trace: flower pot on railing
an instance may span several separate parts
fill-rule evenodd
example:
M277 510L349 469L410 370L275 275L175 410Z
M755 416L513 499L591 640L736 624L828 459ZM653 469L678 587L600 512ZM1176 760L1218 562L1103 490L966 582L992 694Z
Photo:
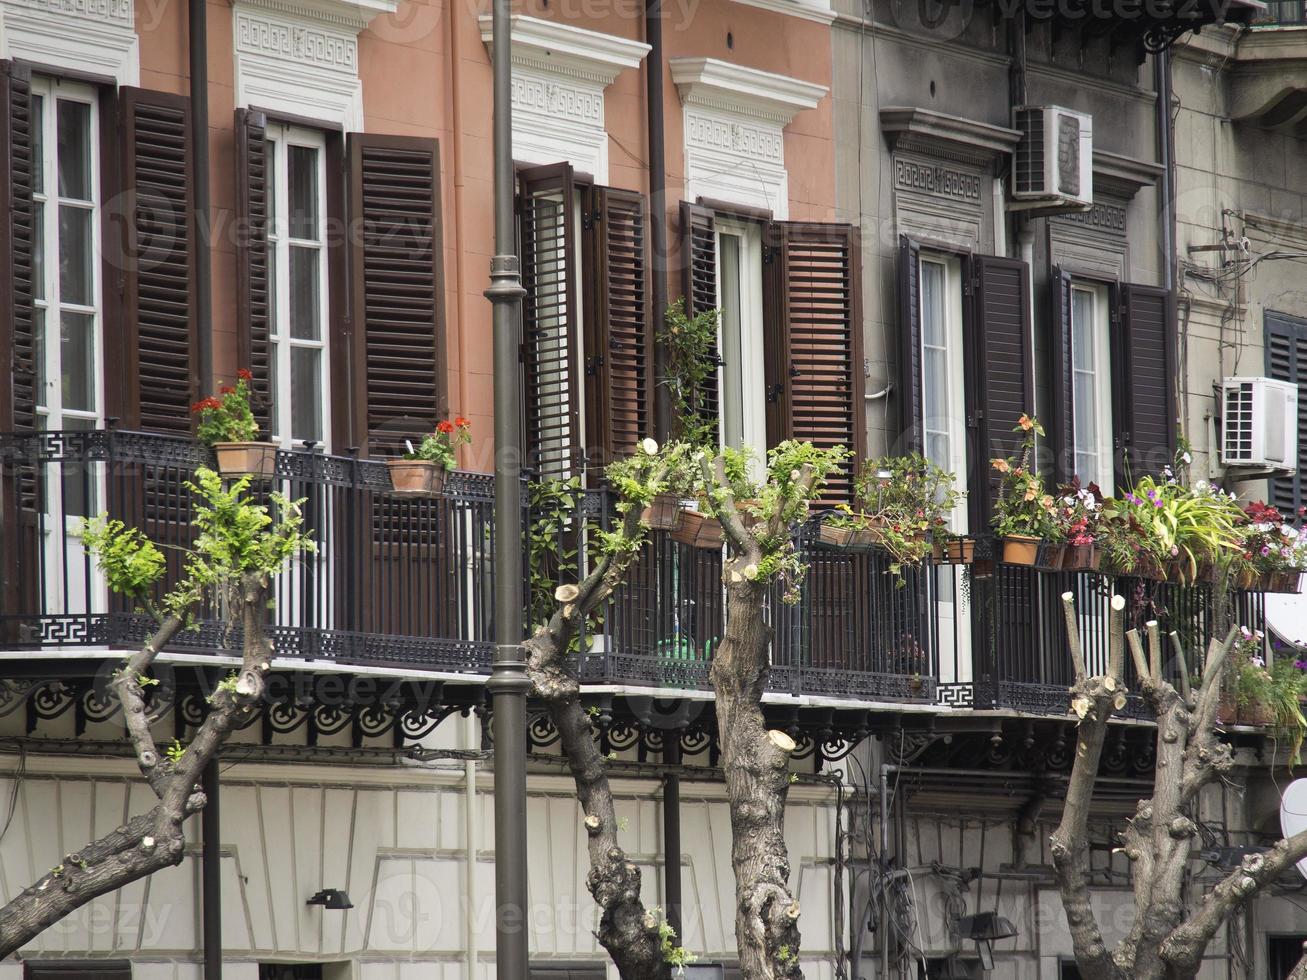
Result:
M856 528L850 525L838 525L828 522L824 522L819 526L818 542L823 545L840 549L849 548L852 544Z
M1275 712L1272 706L1264 700L1258 699L1253 699L1240 705L1238 709L1238 724L1254 727L1269 727L1275 723Z
M1239 590L1246 591L1254 589L1258 583L1258 573L1254 570L1250 568L1241 568L1235 580L1235 587Z
M1232 725L1238 723L1238 708L1237 701L1234 695L1223 691L1220 696L1218 703L1217 720L1220 725Z
M1065 552L1065 545L1059 542L1041 542L1038 551L1036 565L1042 569L1055 571L1062 569Z
M1284 570L1270 573L1268 586L1265 591L1288 594L1296 594L1300 592L1301 572L1297 570Z
M1101 554L1094 543L1088 544L1066 544L1064 550L1061 569L1068 571L1095 571L1100 567Z
M1039 538L1021 535L1011 535L1002 540L1002 561L1007 564L1033 566L1037 564L1040 554L1040 547L1042 542Z
M934 562L942 564L965 565L973 564L975 543L974 539L963 537L949 537L933 541L932 546Z
M680 506L680 498L674 494L662 493L655 496L649 505L643 508L640 520L654 530L671 531L675 530L679 522Z
M394 459L387 462L393 488L398 493L432 496L442 494L447 471L437 463L425 460Z
M223 477L272 477L275 472L277 447L275 443L259 441L241 441L239 442L216 442L213 446L215 452L218 471Z
M691 509L680 509L678 517L678 522L672 533L673 540L690 547L709 550L720 549L724 543L724 534L721 524L715 517Z
M1135 577L1160 582L1167 581L1167 570L1159 560L1150 554L1140 553L1135 567L1130 574Z
M1220 568L1215 562L1209 559L1203 559L1198 564L1196 576L1196 581L1206 584L1218 584L1220 577Z

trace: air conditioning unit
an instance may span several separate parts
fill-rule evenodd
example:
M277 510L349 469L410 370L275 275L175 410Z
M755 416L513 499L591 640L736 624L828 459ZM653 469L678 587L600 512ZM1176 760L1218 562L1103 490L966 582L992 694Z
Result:
M1015 164L1013 173L1011 210L1039 210L1047 212L1087 211L1092 204L1093 145L1091 116L1055 106L1020 106L1014 110L1015 127L1021 134L1015 153Z
M1297 468L1298 389L1296 384L1264 377L1229 377L1220 382L1222 406L1221 433L1221 461L1224 466L1289 471Z

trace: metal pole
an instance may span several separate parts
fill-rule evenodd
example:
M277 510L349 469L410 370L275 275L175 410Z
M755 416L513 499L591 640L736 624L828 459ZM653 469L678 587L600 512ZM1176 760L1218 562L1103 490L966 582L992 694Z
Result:
M191 141L193 149L192 181L195 234L195 258L192 283L196 306L197 367L199 376L198 396L210 390L213 384L212 315L212 275L210 255L210 205L207 28L207 0L189 0L189 56L191 119Z
M202 814L202 929L204 960L203 980L222 980L221 880L219 774L218 759L209 760L202 773L202 786L206 799Z
M670 730L664 734L668 741L664 750L664 762L671 768L664 777L663 791L664 897L667 920L683 943L682 918L682 879L681 875L682 843L680 806L681 796L680 776L678 770L681 764L680 731Z
M661 328L668 301L667 269L668 265L665 157L665 128L663 98L662 0L645 0L645 39L651 48L645 60L649 169L649 197L650 201L649 236L653 259L651 279L652 313L655 331ZM662 383L666 373L666 356L663 344L655 344L655 433L659 439L667 438L671 425L671 407L666 385Z
M485 294L493 305L495 477L495 656L488 687L493 707L496 925L496 980L528 980L528 955L525 919L527 900L526 838L526 695L530 685L522 658L521 641L523 635L521 469L521 418L519 364L521 283L515 244L513 204L514 176L512 156L510 0L493 0L492 15L494 202L495 252L491 262L491 283Z

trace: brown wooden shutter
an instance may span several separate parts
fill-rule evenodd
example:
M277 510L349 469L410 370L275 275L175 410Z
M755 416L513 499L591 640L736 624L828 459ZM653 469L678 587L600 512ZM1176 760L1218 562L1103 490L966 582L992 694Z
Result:
M717 308L718 279L715 220L712 210L683 201L680 206L681 244L683 267L683 290L686 316L693 317L703 312ZM718 385L718 373L714 373L705 381L702 402L699 408L703 415L715 420L720 420Z
M1307 384L1307 320L1269 311L1264 314L1266 372L1269 377L1302 385ZM1273 478L1269 482L1269 502L1288 517L1296 517L1300 508L1307 504L1304 482L1307 478L1307 397L1299 396L1296 423L1298 437L1298 454L1296 471L1290 476Z
M580 354L577 342L577 290L576 194L571 164L562 163L527 169L520 173L519 223L523 285L526 290L523 307L523 342L525 433L524 443L531 464L550 476L569 473L577 460L580 438L578 383Z
M1126 486L1143 475L1155 475L1173 462L1176 442L1175 363L1175 336L1174 313L1169 292L1156 287L1127 283L1122 288L1118 315L1114 323L1113 353L1115 453L1121 470L1117 477L1118 486Z
M1050 277L1051 321L1053 328L1050 340L1052 357L1051 398L1051 416L1044 425L1051 441L1054 457L1054 477L1058 483L1065 483L1075 474L1073 345L1074 341L1071 294L1072 282L1070 275L1058 266L1053 266Z
M1003 257L974 256L970 264L971 322L966 332L972 358L968 388L971 437L970 468L973 477L969 480L973 527L989 527L993 486L990 458L1011 454L1021 438L1012 431L1021 415L1033 411L1033 368L1027 302L1030 270L1023 261Z
M145 430L185 435L193 430L189 407L199 394L193 303L194 237L189 99L171 94L124 87L120 92L122 144L124 148L123 177L127 194L125 217L125 308L122 327L127 372L124 410L129 423Z
M616 188L596 187L589 190L586 210L585 279L587 301L585 305L585 357L586 425L590 454L600 466L621 455L630 454L640 439L653 434L650 319L646 251L647 205L641 194Z
M248 368L253 376L254 412L264 432L270 431L270 395L272 370L270 333L273 297L269 293L269 269L268 224L270 217L269 174L265 114L254 110L239 108L235 111L238 293L237 313L239 366Z
M828 500L850 499L857 462L865 455L864 375L859 277L860 254L856 229L849 225L786 223L768 225L763 274L766 381L768 408L768 442L773 445L787 438L809 441L820 448L844 447L855 456L839 473L830 475L823 497Z
M33 195L34 181L31 136L31 100L30 75L25 67L0 61L0 157L4 162L7 179L0 183L0 296L0 362L6 369L8 383L0 384L0 431L31 432L35 422L35 334L33 296Z
M394 453L406 440L420 437L448 412L439 151L435 139L351 132L347 139L348 208L350 236L350 325L352 344L353 441L371 453Z
M900 236L898 276L899 344L899 389L898 393L899 421L905 449L914 452L923 452L923 378L920 291L920 246L907 236Z

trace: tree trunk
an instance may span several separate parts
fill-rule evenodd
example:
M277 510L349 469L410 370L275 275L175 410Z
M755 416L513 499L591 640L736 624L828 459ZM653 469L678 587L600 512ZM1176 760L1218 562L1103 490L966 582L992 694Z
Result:
M740 559L727 562L727 623L721 643L714 655L710 674L716 698L717 727L732 824L732 860L736 881L736 935L743 980L774 980L803 977L797 958L800 946L799 905L789 889L790 867L783 830L790 775L788 765L794 744L787 734L768 730L760 707L768 673L771 630L762 618L767 586L751 580L735 581Z

